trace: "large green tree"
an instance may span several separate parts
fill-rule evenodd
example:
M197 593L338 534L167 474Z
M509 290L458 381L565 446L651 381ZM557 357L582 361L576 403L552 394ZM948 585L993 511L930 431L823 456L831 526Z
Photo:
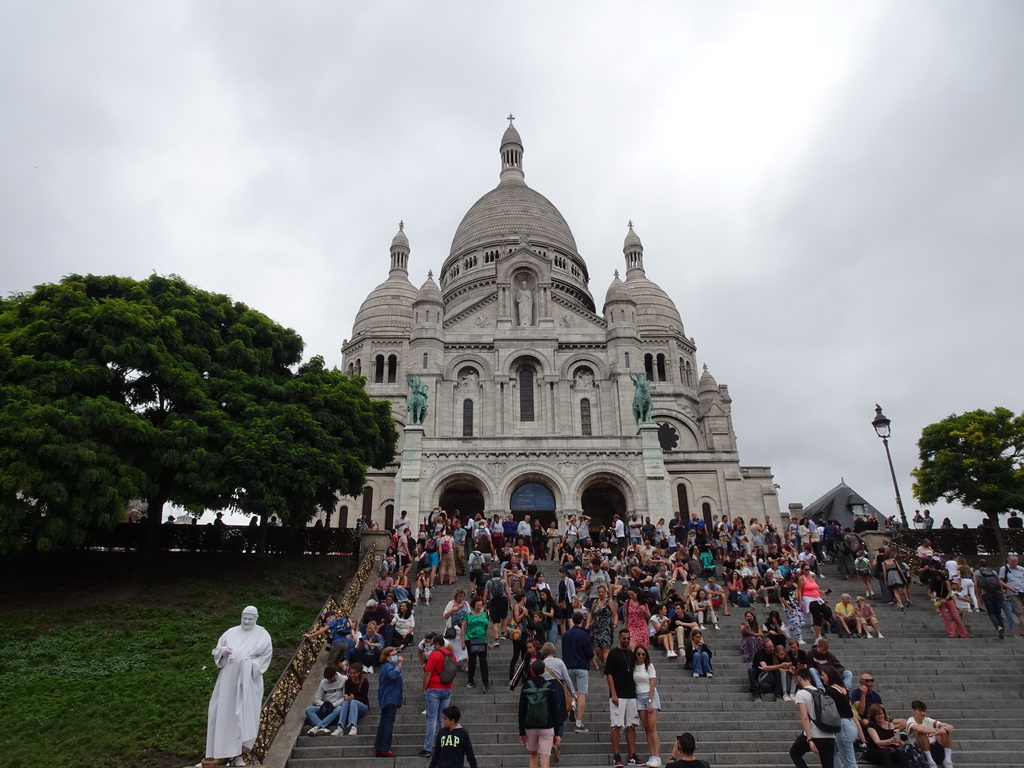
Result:
M382 467L393 458L396 436L387 403L369 400L361 382L325 368L319 357L301 366L302 341L296 333L224 295L201 291L175 276L145 279L76 275L0 301L0 551L16 551L26 546L46 550L79 541L89 527L118 523L129 500L140 497L149 501L150 543L156 543L164 505L171 501L191 510L234 507L256 515L273 512L297 523L310 519L317 505L331 507L335 494L359 494L367 466Z
M983 512L989 517L999 549L1006 552L999 526L999 516L1012 510L1024 510L1024 414L1016 416L1009 409L998 407L992 411L978 410L958 415L954 414L925 428L918 443L921 463L913 472L914 479L913 492L922 504L932 504L943 498Z

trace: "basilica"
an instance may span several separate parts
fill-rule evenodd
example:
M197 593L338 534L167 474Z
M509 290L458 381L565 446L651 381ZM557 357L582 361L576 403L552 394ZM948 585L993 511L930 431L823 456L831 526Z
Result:
M580 512L592 516L594 528L611 523L614 514L670 519L672 514L779 519L778 499L770 468L740 465L727 386L718 384L707 367L699 368L694 340L688 336L673 300L646 273L643 244L631 224L623 242L623 273L616 272L599 306L590 291L590 273L567 222L549 200L526 184L522 138L510 119L500 143L498 184L470 207L455 232L448 256L418 289L409 282L410 241L401 224L391 243L389 276L364 299L342 351L344 372L364 378L370 396L390 400L400 437L396 460L384 470L370 470L362 496L338 500L336 526L352 525L360 515L390 529L403 513L414 525L436 507L467 514L532 516L546 523ZM643 391L645 407L634 407Z

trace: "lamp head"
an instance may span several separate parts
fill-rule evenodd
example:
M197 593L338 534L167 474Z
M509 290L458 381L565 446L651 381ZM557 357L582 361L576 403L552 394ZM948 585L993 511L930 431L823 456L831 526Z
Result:
M880 438L887 439L890 435L890 428L891 422L882 412L881 406L876 404L875 411L875 416L871 423Z

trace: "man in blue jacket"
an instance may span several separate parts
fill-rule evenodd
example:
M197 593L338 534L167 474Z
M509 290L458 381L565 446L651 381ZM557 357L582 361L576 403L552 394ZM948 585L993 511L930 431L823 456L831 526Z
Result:
M577 691L575 733L589 733L583 721L586 697L588 691L590 667L595 655L592 639L589 633L582 626L585 622L585 616L581 613L575 613L570 619L571 626L562 637L562 659Z

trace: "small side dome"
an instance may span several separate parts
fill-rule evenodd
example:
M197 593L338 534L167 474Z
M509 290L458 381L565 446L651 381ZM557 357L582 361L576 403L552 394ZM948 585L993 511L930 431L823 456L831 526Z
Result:
M411 326L413 318L412 306L418 295L418 291L408 280L404 272L396 271L391 273L388 279L370 292L357 313L353 327L353 337L357 337L362 333L383 329L403 329Z
M441 294L439 288L433 279L432 271L430 271L426 280L419 290L415 303L415 305L430 304L443 305Z
M632 297L624 282L620 279L618 269L614 274L614 278L607 291L605 299L605 306L612 303L621 302L626 302L636 305Z
M703 372L698 383L698 396L702 396L707 394L720 395L719 385L708 369L706 363L703 367Z

